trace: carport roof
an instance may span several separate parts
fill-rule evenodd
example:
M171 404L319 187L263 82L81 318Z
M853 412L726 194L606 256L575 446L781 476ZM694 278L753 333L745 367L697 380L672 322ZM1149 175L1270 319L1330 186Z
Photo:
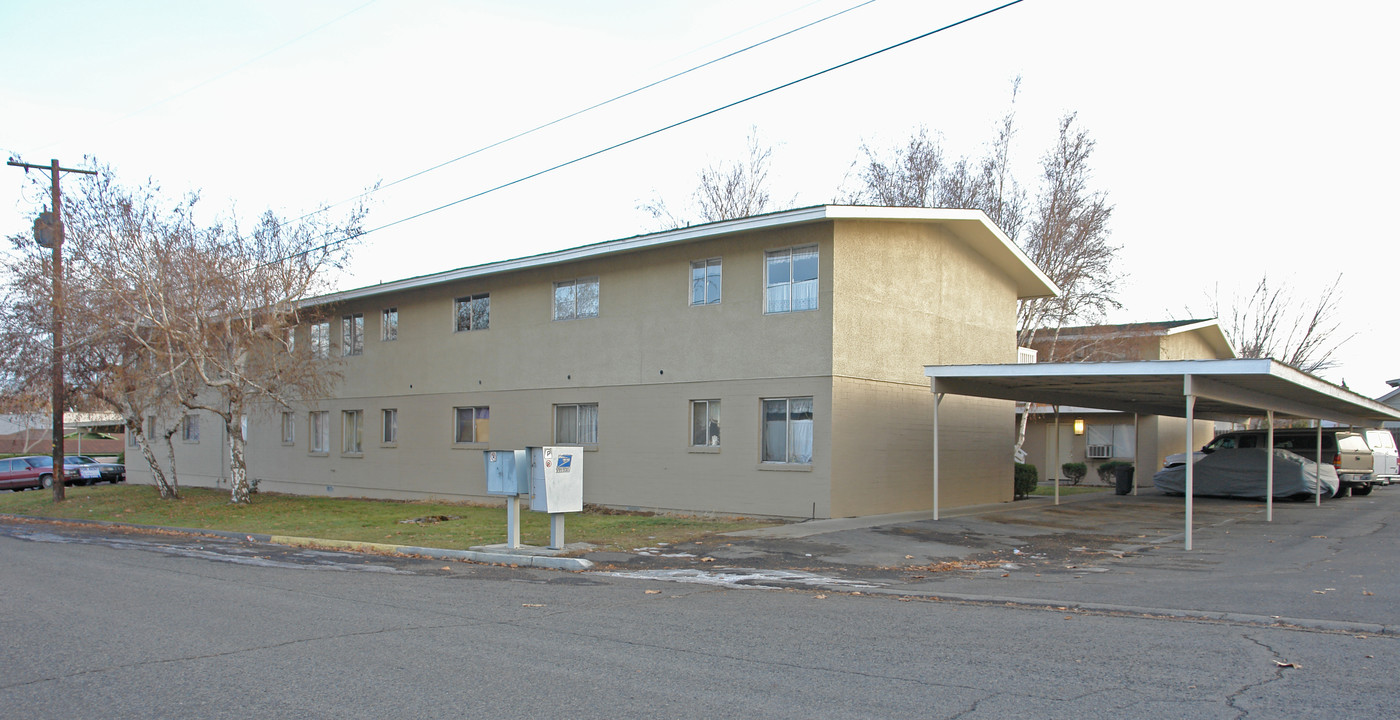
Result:
M1194 417L1225 420L1262 415L1267 409L1286 417L1329 420L1354 425L1374 425L1383 420L1400 420L1400 411L1270 359L1205 360L925 366L933 392L1059 405L1070 405L1186 418L1185 395L1195 395Z

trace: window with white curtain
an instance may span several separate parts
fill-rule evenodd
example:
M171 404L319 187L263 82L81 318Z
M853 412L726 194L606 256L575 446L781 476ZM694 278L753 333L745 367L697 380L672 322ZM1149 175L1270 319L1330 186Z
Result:
M771 463L811 464L813 452L813 399L809 397L762 399L762 462Z
M583 445L598 444L598 404L569 404L555 406L555 442L559 444Z
M361 454L363 450L362 439L363 435L363 412L359 410L347 410L342 412L342 454Z
M295 413L290 411L285 411L281 413L281 428L282 444L287 445L295 445Z
M691 305L717 304L721 301L722 279L722 265L720 257L710 259L691 262Z
M812 245L766 252L765 257L765 313L780 313L798 311L815 310L818 306L818 246Z
M329 411L316 411L308 413L310 444L310 452L320 454L329 453Z

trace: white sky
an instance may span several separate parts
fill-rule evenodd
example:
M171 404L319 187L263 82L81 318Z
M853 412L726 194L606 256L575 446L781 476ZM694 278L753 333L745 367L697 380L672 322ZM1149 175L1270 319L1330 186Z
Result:
M1343 274L1343 364L1323 376L1374 398L1399 374L1394 286L1395 226L1365 219L1391 205L1399 190L1393 29L1400 23L1400 4L1381 2L1027 0L993 15L558 171L366 236L341 287L346 288L639 234L657 227L637 206L657 196L683 206L701 166L739 158L751 125L773 146L772 194L804 206L832 201L864 142L883 147L902 141L921 123L942 134L949 154L980 154L1009 103L1011 78L1022 75L1015 154L1021 181L1032 186L1061 114L1073 110L1097 142L1094 182L1116 206L1112 227L1126 273L1115 323L1200 316L1217 287L1223 301L1251 289L1263 272L1308 298ZM0 152L39 164L56 157L69 167L94 154L130 183L153 177L171 192L200 189L208 207L254 213L269 207L293 216L397 179L853 5L861 0L598 0L591 1L281 0L196 3L173 0L6 0L0 4ZM376 194L366 227L375 228L640 135L992 8L995 0L878 0L841 17ZM26 231L44 198L17 168L0 167L0 235Z

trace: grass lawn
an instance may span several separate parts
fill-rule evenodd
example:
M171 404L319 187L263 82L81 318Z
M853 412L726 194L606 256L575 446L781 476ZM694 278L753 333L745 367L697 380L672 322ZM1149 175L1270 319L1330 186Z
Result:
M1062 482L1059 492L1061 496L1066 495L1114 491L1114 487L1102 486L1072 486ZM1041 496L1054 496L1055 492L1053 483L1047 483L1041 482L1037 487L1030 495Z
M56 505L49 490L0 493L0 513L56 518L114 521L127 523L459 549L506 542L506 514L504 506L492 507L450 502L400 501L313 497L267 493L255 494L251 505L230 505L227 491L202 488L182 488L180 500L162 501L154 486L124 484L66 488L66 501ZM690 540L710 534L774 525L774 521L732 517L712 518L679 517L585 511L566 515L566 541L588 542L606 549L624 550ZM526 510L522 502L521 543L546 547L549 542L549 515ZM400 521L439 516L453 518L436 522L404 523Z

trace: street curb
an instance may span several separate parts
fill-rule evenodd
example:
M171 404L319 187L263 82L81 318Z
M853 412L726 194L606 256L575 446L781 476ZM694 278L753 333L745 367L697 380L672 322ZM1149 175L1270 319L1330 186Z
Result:
M894 588L880 588L860 591L864 594L911 597L1002 606L1009 605L1020 606L1030 609L1047 609L1119 614L1257 625L1283 629L1296 628L1333 632L1391 637L1400 636L1400 625L1259 615L1243 613L1174 609L1060 600L921 591L904 591ZM850 587L822 586L824 590L831 592L850 592Z
M109 528L167 532L218 537L233 540L265 543L295 547L305 547L451 560L458 560L497 565L521 566L570 571L580 571L592 568L595 564L584 558L558 557L435 548L368 542L335 540L257 533L248 533L207 529L158 526L107 521L6 514L0 514L0 519L8 519L77 524Z

